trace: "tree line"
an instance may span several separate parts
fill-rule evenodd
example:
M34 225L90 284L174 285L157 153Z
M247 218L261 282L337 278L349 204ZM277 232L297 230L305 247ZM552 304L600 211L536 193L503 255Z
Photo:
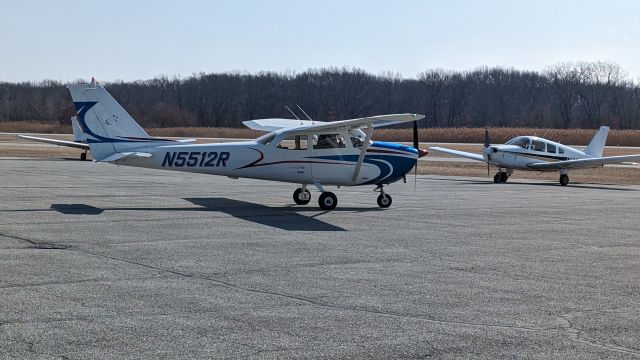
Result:
M243 120L274 117L293 118L284 105L294 108L298 105L315 120L328 121L373 115L408 112L426 114L428 121L420 122L423 127L513 127L594 128L602 124L622 129L640 129L640 84L630 79L621 66L611 62L556 63L540 72L496 67L483 67L468 71L452 71L433 69L422 72L415 78L403 78L399 73L389 72L375 75L358 68L332 68L312 69L299 73L260 72L256 73L232 72L194 75L184 78L162 76L151 80L126 82L118 81L103 85L144 127L176 127L193 126L216 127L241 127ZM33 121L65 123L75 112L64 83L48 80L37 83L0 83L0 121Z

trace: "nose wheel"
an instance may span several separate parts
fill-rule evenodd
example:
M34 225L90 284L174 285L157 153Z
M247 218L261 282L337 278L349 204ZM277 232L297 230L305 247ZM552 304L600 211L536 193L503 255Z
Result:
M373 191L380 192L380 194L377 199L377 203L379 207L383 208L387 208L391 206L392 202L392 197L384 192L383 190L383 186L379 185L378 187L374 189L375 190Z
M564 174L561 174L559 181L561 186L567 186L569 183L569 179L568 175Z
M503 171L499 171L494 177L494 183L502 183L507 182L507 181L509 177L509 173Z

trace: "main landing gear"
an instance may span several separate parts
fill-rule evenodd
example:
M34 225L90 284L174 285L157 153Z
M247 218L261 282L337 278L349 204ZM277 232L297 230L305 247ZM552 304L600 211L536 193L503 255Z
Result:
M567 174L561 174L560 177L559 181L561 186L567 186L569 182L569 178Z
M85 161L87 158L87 153L86 151L80 154L80 159L81 161Z
M338 201L337 197L333 192L324 191L323 187L319 185L316 185L321 192L318 201L319 207L323 210L332 210L336 208ZM305 205L309 203L311 199L311 195L306 185L302 185L302 187L296 189L293 194L293 199L296 204L301 205ZM384 208L390 207L392 203L392 197L383 191L383 185L378 185L373 191L381 193L377 198L377 203L379 207Z
M510 174L501 170L499 170L497 174L494 177L494 183L502 183L507 182L508 178L509 178Z

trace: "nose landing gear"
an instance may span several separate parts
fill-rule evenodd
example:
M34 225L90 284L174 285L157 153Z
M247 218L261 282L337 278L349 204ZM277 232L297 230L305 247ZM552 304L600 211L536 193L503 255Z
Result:
M559 181L561 186L567 186L569 182L569 178L567 174L561 174L560 177Z
M377 204L382 208L386 208L390 207L392 203L392 199L390 195L386 194L383 190L383 185L377 185L379 186L374 189L375 192L380 192L380 194L377 199Z
M509 173L499 170L499 171L494 177L494 182L497 183L502 183L507 182L507 181L509 177Z

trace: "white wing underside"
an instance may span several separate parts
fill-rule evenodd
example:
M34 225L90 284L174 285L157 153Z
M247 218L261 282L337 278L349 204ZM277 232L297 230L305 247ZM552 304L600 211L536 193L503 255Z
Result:
M606 157L584 159L560 161L554 162L542 162L529 164L528 167L535 170L556 170L580 168L588 168L597 167L608 164L614 164L631 162L640 160L640 155L626 155L622 156Z
M351 129L358 129L371 126L375 128L380 127L393 125L408 122L417 121L424 118L424 115L414 114L392 114L345 120L329 122L324 122L304 120L284 119L277 118L271 119L261 119L246 121L242 123L251 129L263 131L272 131L284 129L295 131L318 131L342 128Z
M486 162L485 158L481 155L467 152L444 148L438 147L430 147L430 149L439 152L457 156L466 158L478 161Z
M24 135L18 135L18 137L29 140L39 142L52 144L54 145L70 147L86 150L89 150L89 146L88 144L71 141L58 140L54 139L37 137Z

